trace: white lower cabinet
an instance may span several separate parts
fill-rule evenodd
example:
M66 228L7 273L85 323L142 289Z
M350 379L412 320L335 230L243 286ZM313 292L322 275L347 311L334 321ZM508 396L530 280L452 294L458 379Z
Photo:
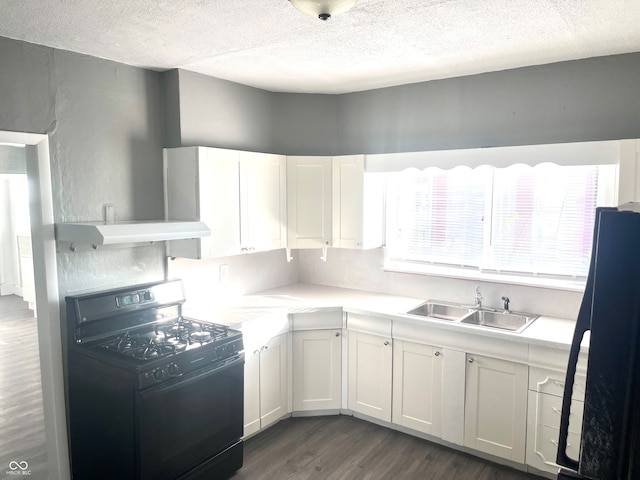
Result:
M393 410L392 421L396 424L435 436L440 437L442 428L442 385L443 363L442 349L435 347L402 340L394 340L393 349Z
M525 456L527 413L528 365L477 355L467 354L464 443L465 446L479 451L524 464Z
M341 329L319 330L297 331L293 333L293 411L306 411L340 409L341 405L342 388L341 384L342 372L342 333Z
M273 423L288 413L287 390L288 386L287 375L287 334L282 334L270 339L252 352L247 352L245 359L245 365L244 423L244 435L248 436Z
M392 390L392 343L391 338L350 330L349 334L348 405L350 410L378 419L389 422L391 421Z
M539 470L553 474L557 473L559 466L555 463L557 454L560 419L562 407L562 394L564 387L565 372L536 368L531 368L531 376L529 384L529 396L526 463ZM576 379L570 413L567 443L567 454L574 459L578 460L583 409L584 377L579 375Z

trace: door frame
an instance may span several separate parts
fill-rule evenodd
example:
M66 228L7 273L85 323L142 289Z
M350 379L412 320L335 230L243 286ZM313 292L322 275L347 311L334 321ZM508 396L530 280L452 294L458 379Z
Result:
M62 344L60 318L60 307L57 268L55 234L48 135L5 131L0 131L0 142L26 144L25 148L29 196L31 231L36 298L39 351L45 428L47 459L50 480L64 480L70 478L62 355Z

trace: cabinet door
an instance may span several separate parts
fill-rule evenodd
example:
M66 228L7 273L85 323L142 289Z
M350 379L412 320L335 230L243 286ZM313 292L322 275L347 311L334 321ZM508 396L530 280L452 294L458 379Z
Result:
M211 237L204 237L203 245L208 244L208 253L203 247L203 255L207 254L206 258L212 258L237 254L240 250L240 195L239 190L240 176L240 163L239 152L230 150L206 148L207 156L206 161L201 161L200 172L200 183L201 219L211 228Z
M398 340L394 340L393 351L393 422L424 433L440 437L441 431L442 409L441 405L442 393L442 374L443 368L442 351L436 347Z
M199 147L187 147L185 148L165 149L165 186L166 218L174 220L199 220L205 222L211 230L211 236L198 239L177 240L168 242L167 255L191 258L212 258L240 253L240 205L239 182L240 167L239 152L230 150Z
M287 349L286 334L271 338L262 348L260 355L260 410L261 428L264 428L278 420L287 413Z
M260 430L260 352L257 350L253 352L247 352L245 357L244 376L244 436L250 435Z
M293 407L295 411L337 409L341 407L341 330L336 330L294 331L293 338Z
M332 187L331 180L331 173L332 157L287 157L287 178L288 248L317 248L331 245L331 217L332 213L331 198Z
M286 157L281 155L241 152L240 195L241 247L241 251L266 250L286 247Z
M524 365L482 356L467 355L465 410L465 446L490 454L524 464L526 427L528 367Z
M332 226L333 242L333 247L356 248L361 248L363 240L363 221L364 213L363 208L364 196L364 155L349 155L345 156L334 157L332 163L332 179L333 183L332 194L332 207L333 213L332 218L333 222Z
M391 339L354 331L349 331L349 372L348 403L351 410L379 419L390 422L391 418L392 362L392 348Z

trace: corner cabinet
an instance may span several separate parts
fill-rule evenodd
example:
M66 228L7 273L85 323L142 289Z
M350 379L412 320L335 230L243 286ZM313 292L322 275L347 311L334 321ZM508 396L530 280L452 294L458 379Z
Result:
M333 247L360 249L374 248L382 246L385 178L383 174L375 173L365 173L365 158L364 154L332 157L332 243Z
M525 452L527 413L528 365L477 355L467 354L464 446L522 464L525 460Z
M287 178L288 248L294 249L301 248L320 248L331 246L332 208L331 202L332 198L332 157L318 156L288 156L287 161Z
M342 354L342 329L332 329L330 330L313 330L293 332L293 411L301 411L337 410L341 408Z
M213 258L257 250L283 248L286 244L286 176L284 156L202 147L184 147L164 150L165 176L165 218L172 220L197 220L205 222L211 230L211 236L197 239L170 241L167 245L167 254L171 256L200 259Z

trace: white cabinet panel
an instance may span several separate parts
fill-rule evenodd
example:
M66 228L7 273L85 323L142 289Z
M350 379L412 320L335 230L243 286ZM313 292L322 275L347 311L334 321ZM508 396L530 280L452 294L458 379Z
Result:
M490 454L518 462L524 464L526 435L528 366L482 356L468 355L465 409L465 446Z
M348 403L351 410L382 420L391 422L392 379L392 346L391 339L354 331L349 331L349 358Z
M333 330L315 330L293 332L293 407L295 411L339 409L341 405L341 379L342 373L341 356L342 342L340 329Z
M198 239L180 240L167 242L167 255L191 258L211 258L236 254L240 252L240 179L240 152L230 150L200 147L185 147L187 148L165 149L164 153L165 165L165 198L167 218L173 220L197 220L205 222L211 230L211 236Z
M364 155L334 156L332 162L332 206L333 210L332 219L333 246L347 248L374 248L382 245L384 198L384 175L364 172Z
M287 413L287 348L286 335L280 335L269 340L260 354L260 396L261 428L264 428L283 417Z
M442 396L442 350L435 347L394 339L393 350L393 422L424 433L436 436L441 436Z
M244 436L252 435L260 430L260 353L258 349L254 352L246 352L245 358L244 375Z
M247 251L277 249L286 247L286 157L281 155L246 152L240 152L240 210L241 232L241 251Z
M331 200L331 171L332 161L331 157L303 157L289 156L287 160L287 200L288 222L288 248L318 248L331 245L331 217L332 213Z
M270 339L263 345L251 352L247 352L245 359L244 435L248 436L268 426L281 418L288 413L287 396L288 381L287 376L287 333Z

